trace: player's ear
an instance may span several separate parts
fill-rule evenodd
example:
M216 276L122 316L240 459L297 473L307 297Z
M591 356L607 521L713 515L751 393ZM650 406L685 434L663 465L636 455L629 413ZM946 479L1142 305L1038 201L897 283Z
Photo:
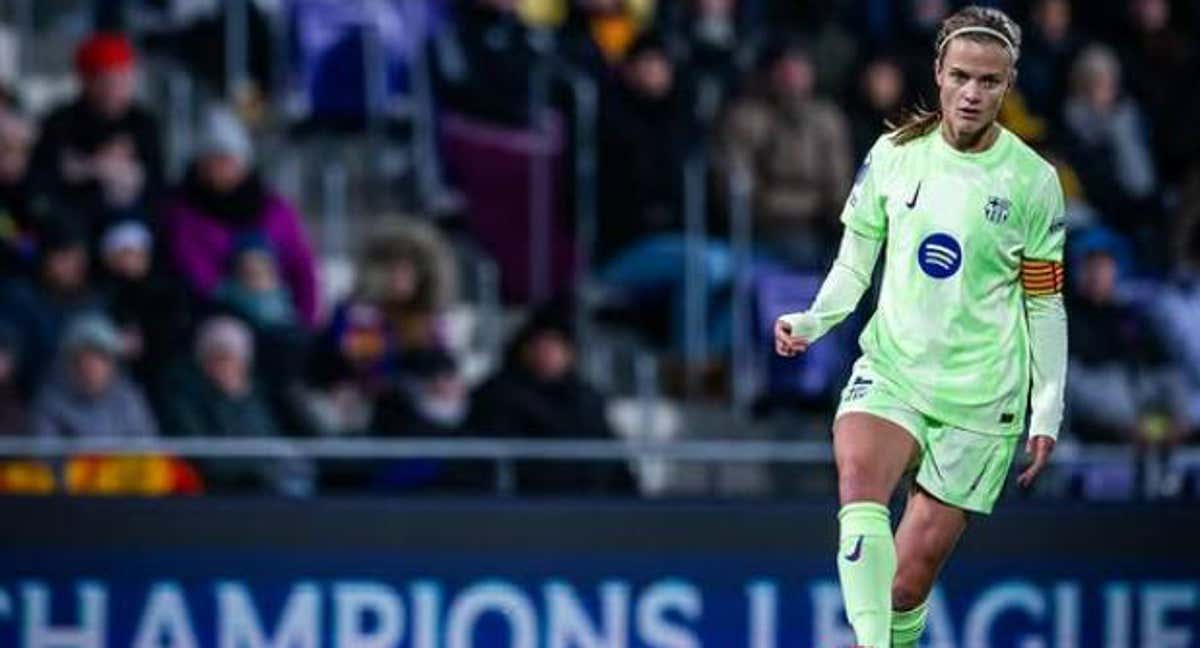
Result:
M1006 100L1008 95L1015 90L1017 79L1017 68L1013 65L1010 70L1002 101Z
M942 63L940 54L937 58L936 56L933 63L933 68L935 83L940 89L942 83L941 75Z

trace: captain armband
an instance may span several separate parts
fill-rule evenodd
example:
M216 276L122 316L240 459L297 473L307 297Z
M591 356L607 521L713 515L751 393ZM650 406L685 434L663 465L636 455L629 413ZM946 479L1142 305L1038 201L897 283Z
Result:
M1021 269L1021 280L1023 288L1028 296L1044 296L1058 294L1063 291L1065 277L1064 266L1060 263L1052 261L1027 260L1022 260Z

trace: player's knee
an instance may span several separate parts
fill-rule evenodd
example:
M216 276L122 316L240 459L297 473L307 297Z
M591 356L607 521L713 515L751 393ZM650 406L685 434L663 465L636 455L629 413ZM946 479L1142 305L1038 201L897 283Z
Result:
M902 578L898 572L892 588L892 609L899 611L908 611L916 608L926 600L929 594L928 587Z
M850 459L838 463L838 474L839 494L843 504L859 501L874 501L886 504L888 496L887 488L877 470L873 469L866 461Z

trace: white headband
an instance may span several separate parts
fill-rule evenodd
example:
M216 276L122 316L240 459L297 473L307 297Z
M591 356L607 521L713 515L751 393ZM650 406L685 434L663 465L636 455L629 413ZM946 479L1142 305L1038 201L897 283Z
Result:
M975 33L989 35L1001 41L1015 62L1017 58L1016 48L1012 41L1004 34L997 30L983 26L967 26L955 30L950 33L942 40L937 49L940 57L941 52L951 40L959 36Z

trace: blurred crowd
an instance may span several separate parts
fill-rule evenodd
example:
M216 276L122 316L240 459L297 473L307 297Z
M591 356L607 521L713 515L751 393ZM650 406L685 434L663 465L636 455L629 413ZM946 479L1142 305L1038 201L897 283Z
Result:
M320 290L320 252L295 205L267 181L241 107L220 102L204 106L185 172L167 175L159 114L138 99L139 48L117 31L98 31L79 43L73 58L78 94L37 116L23 107L19 80L0 96L0 434L48 436L340 437L344 436L613 438L605 397L581 374L572 298L528 304L492 375L469 382L449 336L448 311L461 300L458 249L429 217L386 215L356 249L353 290L331 299ZM821 276L841 233L837 219L859 159L905 108L933 103L932 42L939 20L959 5L948 0L782 2L755 0L425 0L415 47L429 55L445 177L465 198L467 229L499 266L506 297L520 305L527 255L511 252L526 211L530 150L550 150L558 218L551 236L556 267L570 269L575 132L568 127L580 107L557 81L547 86L548 117L530 106L530 92L547 64L591 81L598 90L595 272L624 322L670 357L681 339L684 268L702 272L710 309L706 344L716 366L726 363L731 341L728 301L735 288L728 205L729 177L748 178L756 276ZM1069 434L1081 440L1172 446L1200 429L1200 343L1192 332L1200 306L1200 6L1166 0L1090 3L1061 0L989 2L1010 12L1024 28L1017 83L1003 107L1002 122L1056 164L1067 200L1070 339ZM487 463L417 460L314 464L299 460L191 462L152 457L109 462L80 457L64 470L69 485L85 490L133 473L161 492L265 490L296 495L337 488L490 490L497 477ZM636 486L621 464L518 464L516 492L630 492ZM686 166L702 162L707 229L698 266L685 263ZM0 488L48 489L35 465L0 467ZM767 380L763 401L789 402L791 382ZM185 60L203 80L209 63L191 53ZM853 336L829 341L853 354ZM831 390L815 399L828 408Z

